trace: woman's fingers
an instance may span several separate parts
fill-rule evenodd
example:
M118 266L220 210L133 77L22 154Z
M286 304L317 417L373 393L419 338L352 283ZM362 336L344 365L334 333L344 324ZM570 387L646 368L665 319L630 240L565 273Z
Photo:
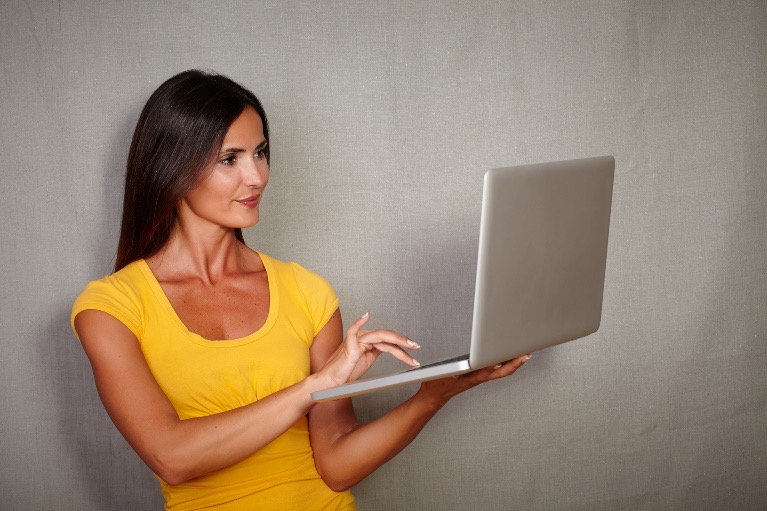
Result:
M396 332L389 330L374 330L372 331L365 331L357 336L357 341L362 344L371 345L385 344L398 346L405 349L417 349L421 346L404 336Z
M502 378L512 374L531 358L531 354L526 354L528 355L521 356L509 361L497 364L473 373L471 374L478 380L477 383Z
M354 322L347 331L347 342L352 351L357 353L370 351L376 349L381 352L387 352L406 363L412 366L418 366L418 362L404 351L404 349L417 349L421 346L401 334L390 330L366 330L362 328L369 319L369 314L367 313Z
M494 371L493 374L493 378L498 378L508 376L512 374L531 358L532 354L527 354L522 356L495 366L493 366Z
M421 391L434 396L439 400L444 403L456 395L487 381L497 379L511 375L525 363L530 358L529 354L509 361L482 369L463 374L425 382L421 384Z
M347 377L356 378L366 371L381 352L388 353L412 367L420 365L414 358L407 353L404 349L419 349L419 345L406 337L391 330L367 330L362 327L368 322L370 315L366 313L355 321L347 330L347 335L343 349L348 362L354 364L354 368Z
M367 311L351 325L347 330L347 339L351 338L356 339L360 332L362 326L367 323L370 317L369 313Z
M378 351L385 352L390 354L396 358L409 365L412 367L417 367L421 364L418 361L400 347L390 344L382 343L378 343L373 345Z
M466 388L470 388L485 382L509 376L522 366L532 356L528 354L509 361L501 363L468 373L459 376L458 378L462 383L468 384Z

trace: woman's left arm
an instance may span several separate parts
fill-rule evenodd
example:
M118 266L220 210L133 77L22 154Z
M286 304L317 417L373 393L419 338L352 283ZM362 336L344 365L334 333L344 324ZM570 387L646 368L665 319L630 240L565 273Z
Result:
M510 375L530 357L524 356L508 362L459 376L424 382L416 394L380 418L365 424L359 424L352 407L351 399L343 399L316 404L309 413L309 427L311 443L318 472L327 485L335 491L342 491L356 484L397 454L413 440L433 416L454 396L481 383ZM311 348L312 373L318 371L343 340L341 314L337 311L315 339Z

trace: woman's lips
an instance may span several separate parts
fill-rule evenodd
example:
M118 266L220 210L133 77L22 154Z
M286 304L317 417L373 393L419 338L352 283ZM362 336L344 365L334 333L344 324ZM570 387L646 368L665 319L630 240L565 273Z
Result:
M237 202L249 208L254 208L258 205L260 201L261 195L256 195L243 199L236 200L236 203Z

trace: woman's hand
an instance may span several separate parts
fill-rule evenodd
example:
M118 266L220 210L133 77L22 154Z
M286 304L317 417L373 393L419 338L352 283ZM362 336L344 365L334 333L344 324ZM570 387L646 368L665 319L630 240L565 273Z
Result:
M528 354L506 362L460 375L423 382L417 393L439 407L443 406L448 400L462 392L485 382L509 376L522 366L532 356Z
M419 345L398 333L388 330L375 330L369 331L362 328L370 318L367 312L352 324L347 331L347 337L325 364L316 374L330 387L340 385L347 382L355 380L361 376L370 368L381 353L386 352L412 367L420 365L405 349L419 349Z

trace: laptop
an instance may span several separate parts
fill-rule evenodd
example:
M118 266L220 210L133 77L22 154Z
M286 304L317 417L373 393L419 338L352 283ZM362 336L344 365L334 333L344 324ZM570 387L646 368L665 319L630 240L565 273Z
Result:
M324 401L360 395L396 386L466 373L579 338L597 331L600 326L613 185L614 159L611 155L592 158L491 169L485 173L482 203L473 316L469 353L460 357L403 371L395 374L360 379L346 384L312 393L313 401Z

